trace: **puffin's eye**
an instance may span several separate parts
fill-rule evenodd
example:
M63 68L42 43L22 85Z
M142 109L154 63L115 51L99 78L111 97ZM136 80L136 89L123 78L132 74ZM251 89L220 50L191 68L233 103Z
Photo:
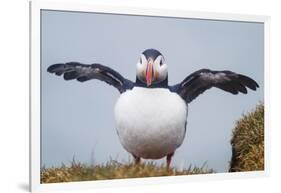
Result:
M160 66L164 65L163 64L163 59L161 59L160 62Z

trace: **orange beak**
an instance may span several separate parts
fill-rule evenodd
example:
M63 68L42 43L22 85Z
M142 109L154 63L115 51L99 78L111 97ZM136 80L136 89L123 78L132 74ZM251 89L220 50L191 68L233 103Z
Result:
M147 86L150 86L152 84L152 80L153 66L153 60L149 60L148 63L146 71L146 80Z

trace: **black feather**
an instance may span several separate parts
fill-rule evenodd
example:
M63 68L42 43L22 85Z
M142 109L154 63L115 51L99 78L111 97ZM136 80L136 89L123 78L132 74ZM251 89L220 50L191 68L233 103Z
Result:
M124 92L129 89L131 89L134 87L134 83L131 81L125 78L117 72L110 68L106 66L104 66L100 64L90 64L92 65L83 64L76 62L69 62L67 63L62 63L54 64L48 67L47 70L50 73L54 73L54 74L59 76L63 74L63 78L66 80L71 80L75 79L79 81L80 82L84 82L91 79L97 79L105 82L115 87L119 90L120 93Z
M252 90L256 90L259 86L254 80L244 75L239 74L229 71L214 71L207 69L201 69L191 74L187 77L180 83L176 85L170 87L170 91L178 93L187 103L189 103L201 94L212 87L216 87L225 91L231 93L235 95L240 92L246 94L248 93L247 88L249 88Z
M76 71L68 71L70 72L65 72L64 75L64 79L67 80L71 80L76 79L79 75L80 74Z

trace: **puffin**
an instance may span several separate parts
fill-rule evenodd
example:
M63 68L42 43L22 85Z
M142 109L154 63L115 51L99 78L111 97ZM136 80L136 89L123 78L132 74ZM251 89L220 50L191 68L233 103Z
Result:
M256 90L259 86L256 81L249 77L241 74L226 70L219 71L207 69L201 69L192 73L186 77L180 82L174 85L168 85L168 67L162 54L157 49L147 49L141 53L136 65L136 80L134 82L122 76L121 74L109 67L98 63L88 64L84 64L77 62L58 63L51 65L47 68L48 72L59 76L63 75L64 80L75 80L82 82L96 79L104 82L116 88L120 93L119 97L116 102L114 109L115 128L120 141L125 150L133 156L135 164L139 164L142 159L160 159L166 157L166 167L169 168L176 149L180 147L185 137L187 123L188 105L201 94L207 90L213 88L217 88L234 95L240 93L247 94L247 89Z

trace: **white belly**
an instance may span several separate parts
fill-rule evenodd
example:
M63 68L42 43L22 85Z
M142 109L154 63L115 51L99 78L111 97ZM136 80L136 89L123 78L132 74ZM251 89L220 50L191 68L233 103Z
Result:
M116 128L122 145L127 151L139 157L150 159L158 159L163 157L170 153L174 152L176 148L181 145L185 135L185 130L187 115L187 106L184 100L178 95L169 91L168 89L158 88L151 89L138 87L136 87L131 90L121 94L115 105L115 118Z

